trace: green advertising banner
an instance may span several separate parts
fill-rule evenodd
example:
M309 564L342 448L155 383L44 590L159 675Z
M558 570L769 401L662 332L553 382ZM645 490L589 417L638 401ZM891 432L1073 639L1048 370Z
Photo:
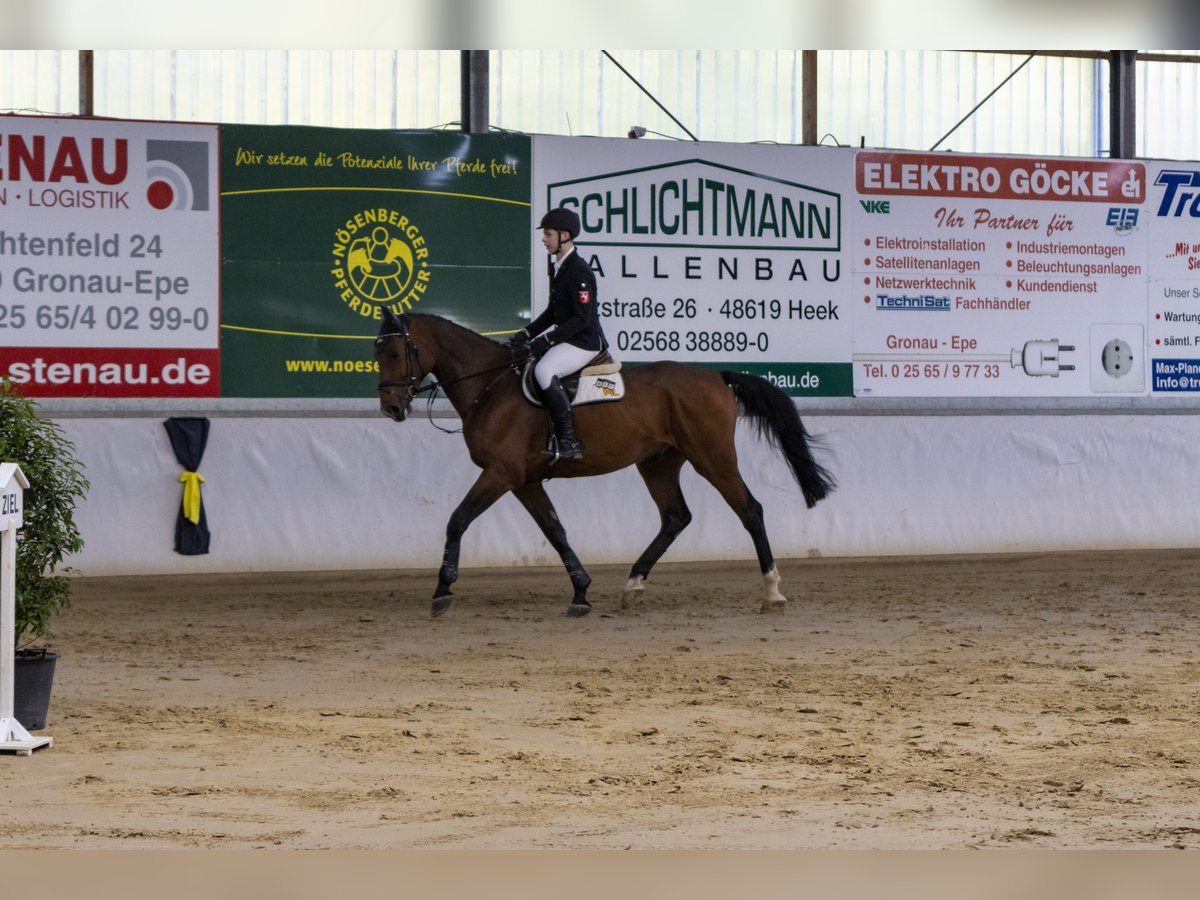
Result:
M377 381L371 349L383 310L440 314L481 333L500 335L521 326L530 307L530 140L520 135L470 135L459 132L376 131L311 127L226 125L221 128L221 395L227 397L360 397L372 395Z

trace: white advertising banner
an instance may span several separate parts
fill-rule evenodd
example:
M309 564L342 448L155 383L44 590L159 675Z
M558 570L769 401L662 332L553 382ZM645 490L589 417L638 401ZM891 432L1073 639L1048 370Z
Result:
M19 384L34 384L43 397L61 391L70 396L216 396L219 390L219 228L216 126L71 118L4 117L0 122L0 368Z
M1084 397L1102 394L1144 394L1147 390L1146 332L1148 275L1151 271L1145 205L1149 175L1145 162L1085 159L1000 157L861 151L855 155L854 281L859 287L854 324L854 383L856 396L919 396Z
M1144 218L1148 226L1151 278L1149 289L1148 345L1150 365L1148 378L1150 390L1155 397L1200 393L1200 162L1163 162L1150 167L1150 183Z
M998 156L795 147L546 137L534 139L533 220L555 205L578 211L584 227L578 245L597 273L602 323L617 356L632 362L669 358L763 374L795 396L950 398L1138 398L1142 400L1200 392L1200 163ZM544 307L546 259L533 241L534 314Z
M533 139L533 222L551 207L566 206L580 214L583 229L576 246L596 271L601 321L615 356L632 363L668 358L762 374L793 396L850 396L851 338L846 202L853 189L850 155L836 149L544 136ZM533 240L534 315L547 303L547 260L539 242Z

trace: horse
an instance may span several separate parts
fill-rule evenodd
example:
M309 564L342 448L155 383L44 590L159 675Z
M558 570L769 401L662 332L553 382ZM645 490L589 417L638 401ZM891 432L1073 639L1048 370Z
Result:
M764 525L763 510L739 472L734 436L738 416L748 417L763 437L784 456L810 509L834 489L836 480L812 455L809 436L791 399L778 387L760 376L730 371L717 371L674 361L649 362L623 368L626 394L618 401L574 407L575 429L584 451L582 460L557 459L545 451L550 428L548 412L525 398L520 379L529 351L495 341L448 319L430 314L397 314L385 309L374 348L381 414L399 423L408 418L416 395L440 388L461 418L461 432L479 475L449 518L443 557L430 610L435 618L449 611L454 599L451 587L459 577L460 542L470 523L510 491L530 515L562 561L574 591L565 615L579 617L592 611L586 594L592 581L573 549L543 483L550 478L591 477L635 466L659 511L660 529L632 567L622 592L621 609L640 597L653 567L692 518L679 484L682 466L687 462L716 489L750 534L762 575L764 594L759 612L782 612L787 603ZM436 381L421 386L428 374Z

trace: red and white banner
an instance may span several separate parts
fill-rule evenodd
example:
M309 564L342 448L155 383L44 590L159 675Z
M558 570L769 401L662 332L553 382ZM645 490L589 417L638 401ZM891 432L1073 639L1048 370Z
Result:
M0 376L7 375L31 396L217 396L219 392L219 228L216 126L81 119L0 117Z

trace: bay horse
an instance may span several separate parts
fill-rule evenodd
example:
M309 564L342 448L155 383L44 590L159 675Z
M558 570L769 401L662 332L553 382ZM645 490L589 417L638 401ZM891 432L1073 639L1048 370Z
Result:
M443 558L432 602L432 616L442 616L454 602L451 587L459 576L460 540L471 522L510 491L528 512L561 559L575 592L565 615L582 617L592 610L586 594L592 581L572 548L543 483L545 479L596 476L635 465L660 513L660 529L631 568L622 596L622 609L641 594L652 568L692 518L681 490L680 473L685 461L714 486L750 534L763 578L762 612L782 612L786 603L764 525L762 508L740 476L733 432L740 410L785 458L810 509L835 488L834 477L811 455L808 434L790 397L763 377L666 361L624 367L626 394L621 400L574 407L575 429L585 453L581 460L555 460L544 452L550 430L548 411L529 402L522 393L520 371L529 351L499 343L444 318L425 314L396 315L385 309L374 350L380 376L378 387L381 413L399 423L409 416L415 395L439 387L459 414L470 458L482 471L448 520ZM430 373L437 383L419 387Z

